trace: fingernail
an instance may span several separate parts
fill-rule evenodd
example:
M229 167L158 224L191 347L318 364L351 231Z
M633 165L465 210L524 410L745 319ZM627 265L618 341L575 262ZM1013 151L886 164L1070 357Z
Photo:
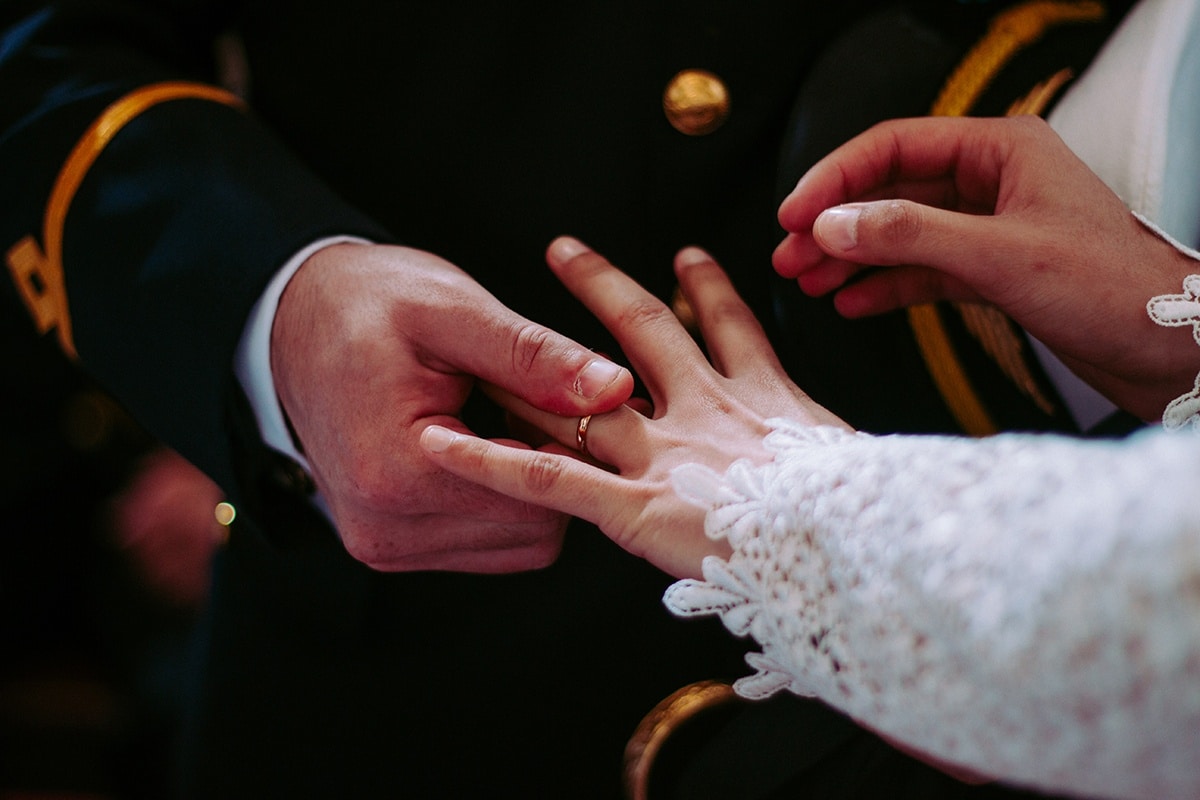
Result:
M850 205L829 208L820 214L814 224L814 233L821 242L837 250L842 251L853 249L858 244L857 233L857 225L861 212L861 207Z
M550 248L551 255L557 260L563 262L568 261L583 253L587 252L589 248L577 239L567 236L563 236L556 239L552 244Z
M687 266L713 260L711 256L705 251L698 247L690 246L681 250L677 256L677 262L682 266Z
M625 372L623 368L609 361L596 359L588 363L578 376L574 388L578 394L587 399L594 399L616 380Z
M444 452L460 435L447 428L435 425L430 425L422 432L421 441L422 446L427 450L434 453Z

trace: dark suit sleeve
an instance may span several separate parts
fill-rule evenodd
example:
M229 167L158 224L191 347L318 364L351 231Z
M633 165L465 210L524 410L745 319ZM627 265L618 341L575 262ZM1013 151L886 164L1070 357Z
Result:
M212 46L229 10L217 4L83 2L3 4L3 42L0 46L0 161L5 211L0 217L0 248L11 276L5 291L10 310L28 293L65 291L66 302L43 323L152 433L178 449L237 497L260 462L254 428L232 372L234 351L248 312L271 274L302 246L324 235L343 232L382 240L388 234L346 204L291 157L246 107L218 94L206 95L202 85L214 81ZM80 162L77 145L97 119L152 85L184 86L186 91L140 109ZM72 158L85 165L64 202L63 171ZM61 279L55 278L56 265L28 269L61 251Z

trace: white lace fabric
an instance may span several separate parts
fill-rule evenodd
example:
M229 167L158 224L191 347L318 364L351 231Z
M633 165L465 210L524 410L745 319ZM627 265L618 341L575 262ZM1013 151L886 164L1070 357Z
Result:
M703 580L680 580L664 596L669 610L680 616L718 615L734 634L752 636L762 649L745 657L757 672L734 685L743 697L762 698L782 689L820 699L879 731L937 757L1028 786L1087 797L1200 798L1200 443L1194 437L1154 429L1117 442L1010 433L981 440L925 436L874 436L774 419L765 443L776 456L768 465L734 464L722 475L695 464L676 469L674 483L680 495L707 509L706 534L732 544L731 559L707 558ZM1157 298L1150 304L1181 324L1190 312L1200 338L1199 276L1182 295ZM1197 391L1178 400L1177 427L1197 427Z
M1146 309L1149 316L1157 324L1167 327L1182 327L1191 326L1194 341L1200 346L1200 275L1192 274L1183 280L1183 293L1154 296L1148 301ZM1165 409L1162 418L1164 429L1175 430L1189 426L1200 433L1200 374L1198 374L1192 390L1175 399ZM1200 251L1181 243L1144 215L1134 211L1133 215L1142 225L1190 259L1200 262Z
M1200 275L1190 275L1184 281L1182 294L1163 295L1152 298L1147 305L1147 312L1157 324L1170 327L1192 326L1194 340L1200 345ZM1198 375L1192 390L1172 401L1165 409L1162 419L1164 427L1168 429L1177 429L1189 426L1200 432L1200 375Z

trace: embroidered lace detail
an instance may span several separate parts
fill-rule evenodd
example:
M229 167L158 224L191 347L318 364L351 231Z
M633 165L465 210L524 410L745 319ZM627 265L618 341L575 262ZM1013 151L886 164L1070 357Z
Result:
M1192 438L1156 430L1119 443L1007 434L978 441L947 437L873 436L774 420L765 445L776 454L770 465L734 464L723 476L696 464L678 468L673 476L678 493L707 509L706 534L732 544L731 559L706 558L702 581L682 580L669 588L664 602L678 616L718 615L734 634L752 636L762 649L746 658L756 673L734 685L741 695L759 699L782 689L817 697L872 727L933 755L1028 785L1101 797L1200 797L1200 507L1200 449Z
M1147 304L1147 313L1155 323L1168 327L1180 327L1191 325L1194 339L1200 346L1200 275L1190 275L1183 282L1183 293L1155 296ZM1189 425L1200 432L1200 375L1198 375L1192 391L1173 400L1164 411L1162 419L1163 426L1168 429L1178 429Z
M1200 345L1200 275L1191 275L1184 279L1183 294L1162 295L1151 298L1147 304L1147 313L1155 323L1168 327L1193 326L1193 338ZM1170 431L1189 426L1200 432L1200 374L1198 374L1192 390L1171 402L1164 411L1162 425ZM1200 261L1200 252L1180 242L1143 214L1133 210L1132 215L1146 228L1190 259Z

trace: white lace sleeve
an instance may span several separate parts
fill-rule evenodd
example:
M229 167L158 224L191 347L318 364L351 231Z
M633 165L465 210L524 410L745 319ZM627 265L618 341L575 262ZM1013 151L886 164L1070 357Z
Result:
M706 559L703 581L686 580L671 586L664 601L679 616L719 614L731 632L754 637L763 650L746 656L757 674L737 682L738 693L757 699L783 688L820 698L863 722L920 750L1018 783L1095 797L1200 798L1200 443L1192 436L1155 431L1120 442L1083 441L1051 436L1003 435L980 441L946 437L878 437L773 420L767 443L775 462L757 467L736 463L723 476L693 464L676 470L675 485L682 495L708 508L706 532L729 540L735 550L730 560Z

